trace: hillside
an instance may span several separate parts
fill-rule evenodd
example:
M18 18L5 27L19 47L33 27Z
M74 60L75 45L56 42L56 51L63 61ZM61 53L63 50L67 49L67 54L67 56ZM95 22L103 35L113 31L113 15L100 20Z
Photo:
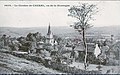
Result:
M7 27L0 27L0 35L1 35L5 34L10 35L14 37L14 36L17 37L22 36L26 36L28 33L33 32L39 32L43 35L46 35L47 33L47 28L49 27L40 27L26 28L21 28ZM120 26L108 26L104 27L93 27L87 30L88 33L101 34L101 33L108 34L113 34L118 36L119 34L120 36ZM74 29L68 26L53 27L51 26L52 33L57 35L64 36L77 36L78 34Z
M35 73L33 74L38 73L36 74L40 73L47 74L52 74L50 73L54 74L52 73L56 74L54 73L61 73L57 71L49 68L47 68L39 63L32 61L27 60L22 58L16 57L10 54L6 53L2 53L1 50L3 49L0 49L0 75L2 73L3 74L7 74L7 73L11 74L12 73L13 74L18 73L16 74L21 73L26 73L30 74L28 73L32 74Z

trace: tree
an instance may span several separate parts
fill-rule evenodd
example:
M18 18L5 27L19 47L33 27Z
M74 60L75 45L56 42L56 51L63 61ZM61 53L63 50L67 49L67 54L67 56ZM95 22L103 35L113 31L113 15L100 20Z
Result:
M91 22L92 21L94 20L93 17L98 11L97 12L97 8L98 10L97 5L84 3L82 4L79 5L81 6L72 6L69 10L68 8L69 14L67 15L77 19L77 22L74 22L74 25L72 25L74 28L75 29L80 33L82 32L83 42L84 43L85 55L84 63L85 69L86 71L87 63L87 47L85 35L85 31L89 28L92 27Z

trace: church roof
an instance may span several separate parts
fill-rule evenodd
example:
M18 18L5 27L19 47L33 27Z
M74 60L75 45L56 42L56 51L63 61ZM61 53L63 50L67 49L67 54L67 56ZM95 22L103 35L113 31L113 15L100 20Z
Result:
M49 24L48 31L47 35L50 35L51 34L50 23Z

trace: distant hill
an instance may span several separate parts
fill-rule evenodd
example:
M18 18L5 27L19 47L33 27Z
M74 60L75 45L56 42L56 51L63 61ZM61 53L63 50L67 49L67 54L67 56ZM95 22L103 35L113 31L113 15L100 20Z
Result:
M7 27L0 27L0 35L4 35L3 34L14 36L14 37L25 36L29 33L31 32L32 33L39 32L43 35L46 35L47 33L48 27L39 27L25 28L21 28ZM57 35L62 34L71 33L75 32L74 29L66 26L67 27L60 27L62 26L58 27L52 27L51 25L51 29L52 33Z
M46 35L47 33L47 31L48 27L39 27L25 28L21 28L7 27L0 27L0 35L6 34L7 35L13 36L14 37L25 36L29 33L32 32L30 33L34 32L32 33L36 32L40 32L42 35ZM87 30L87 33L92 34L92 33L97 34L101 34L102 33L107 34L120 35L120 26L108 26L104 27L93 27ZM78 34L74 29L68 26L52 27L51 25L51 30L53 34L61 36L77 36Z
M120 34L120 26L107 26L103 27L94 27L89 30L91 32L97 32L101 33L112 34L116 35Z

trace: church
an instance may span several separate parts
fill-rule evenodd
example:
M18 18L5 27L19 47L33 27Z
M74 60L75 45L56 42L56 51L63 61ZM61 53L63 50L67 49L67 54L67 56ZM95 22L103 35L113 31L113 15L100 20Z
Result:
M53 47L54 43L54 40L53 35L51 31L50 23L49 22L48 30L46 38L46 43L52 45Z

